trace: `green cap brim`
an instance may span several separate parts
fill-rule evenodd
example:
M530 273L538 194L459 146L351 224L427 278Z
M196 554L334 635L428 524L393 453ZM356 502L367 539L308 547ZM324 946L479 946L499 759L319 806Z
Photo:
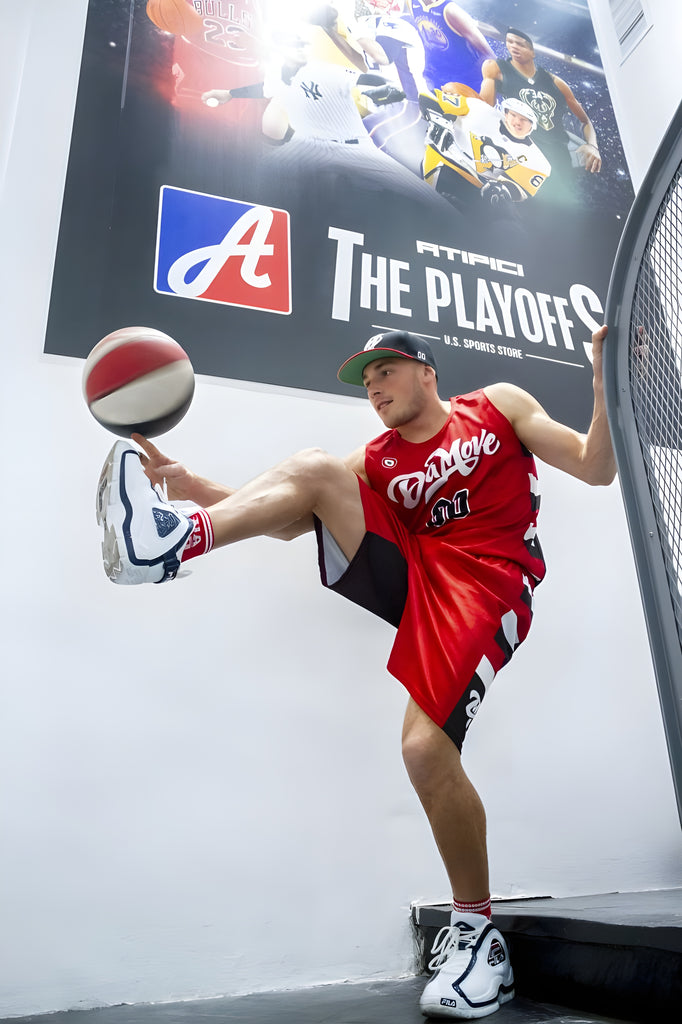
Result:
M370 363L383 357L408 359L415 360L415 357L398 350L389 348L376 348L371 350L364 350L350 357L342 364L337 373L337 378L344 383L364 387L363 376L364 368Z

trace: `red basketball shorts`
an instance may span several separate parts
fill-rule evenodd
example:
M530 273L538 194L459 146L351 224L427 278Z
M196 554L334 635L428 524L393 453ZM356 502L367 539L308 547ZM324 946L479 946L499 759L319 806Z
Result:
M475 556L458 549L449 537L435 535L416 535L409 532L377 493L359 481L367 532L350 564L327 529L316 520L320 574L323 585L393 624L398 629L387 668L404 686L415 701L461 750L465 734L497 672L505 665L528 632L532 618L533 582L518 564L504 559Z

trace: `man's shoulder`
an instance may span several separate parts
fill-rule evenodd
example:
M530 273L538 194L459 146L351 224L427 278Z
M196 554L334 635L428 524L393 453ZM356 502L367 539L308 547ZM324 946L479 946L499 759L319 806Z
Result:
M466 403L470 404L480 400L481 396L485 396L485 388L479 388L472 391L451 396L448 400L454 409L459 404Z
M374 450L398 439L400 435L395 429L389 429L376 436L366 443L365 447L365 451Z

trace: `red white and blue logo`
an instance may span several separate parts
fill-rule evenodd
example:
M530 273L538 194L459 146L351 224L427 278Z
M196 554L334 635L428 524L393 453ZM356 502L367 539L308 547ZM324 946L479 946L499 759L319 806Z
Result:
M164 185L160 191L154 286L158 293L237 306L282 314L291 313L290 230L289 215L286 211Z

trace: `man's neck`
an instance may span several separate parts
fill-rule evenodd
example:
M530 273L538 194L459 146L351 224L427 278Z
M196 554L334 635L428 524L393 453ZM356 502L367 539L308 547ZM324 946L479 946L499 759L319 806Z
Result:
M437 398L421 415L408 423L397 428L398 432L403 439L411 443L421 443L430 439L440 432L449 418L451 411L450 403Z
M530 78L535 76L537 69L533 60L530 60L523 63L512 59L511 62L512 66L521 74L526 78Z

